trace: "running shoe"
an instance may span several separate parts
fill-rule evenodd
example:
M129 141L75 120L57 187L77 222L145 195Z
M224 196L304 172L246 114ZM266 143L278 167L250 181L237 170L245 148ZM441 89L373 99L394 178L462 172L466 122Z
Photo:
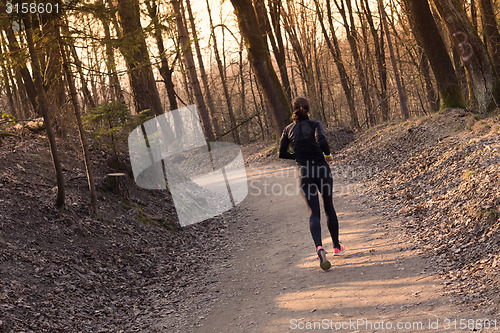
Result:
M346 249L343 245L339 244L341 245L337 248L338 247L334 247L334 256L339 256L343 254L346 250Z
M319 257L320 262L320 266L323 270L327 270L330 269L331 265L331 263L327 260L326 256L326 252L322 246L318 246L317 249L318 259Z

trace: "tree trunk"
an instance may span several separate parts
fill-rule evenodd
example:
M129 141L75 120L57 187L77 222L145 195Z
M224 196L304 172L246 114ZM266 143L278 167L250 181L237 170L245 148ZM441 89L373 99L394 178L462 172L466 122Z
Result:
M9 73L11 84L14 90L13 94L16 98L17 111L16 118L21 119L28 119L30 114L30 107L27 102L27 96L25 87L20 69L19 61L14 61L14 64L9 64L9 68L13 71ZM0 37L3 48L2 53L8 54L10 49L8 46L8 42L5 40L1 29L0 31ZM15 59L15 55L19 55L17 54L10 54L11 59Z
M441 109L456 107L465 108L465 103L454 68L443 41L436 25L427 0L423 1L404 0L409 17L412 22L413 31L428 58L435 77L440 97Z
M179 0L171 0L176 18L176 22L179 35L179 41L185 64L186 64L187 70L196 101L196 105L200 116L205 135L208 141L213 141L215 137L213 133L204 99L201 90L197 75L193 56L190 41L186 27L183 21L183 16Z
M143 30L141 26L138 0L118 0L118 9L124 36L120 48L126 62L130 77L130 83L134 100L136 111L140 112L146 109L150 109L153 115L160 115L164 113L161 103L153 73Z
M439 102L439 97L436 93L434 88L429 65L429 60L426 53L425 54L425 49L420 37L417 33L417 29L415 25L415 18L408 13L408 16L411 29L412 32L417 44L416 52L416 56L415 63L419 70L422 74L424 79L424 83L427 97L431 110L434 112L438 111L440 107ZM429 22L432 23L433 21Z
M359 128L360 126L354 103L354 97L352 89L352 85L344 65L338 40L335 33L330 3L327 0L327 11L328 19L332 36L329 37L324 23L322 14L319 5L318 0L315 0L316 8L319 20L324 37L328 47L332 55L340 76L341 85L342 87L348 104L351 124L354 128Z
M240 87L240 94L241 102L240 104L241 112L245 120L248 119L248 114L246 110L246 99L244 71L243 57L243 53L244 41L242 37L240 41L239 50L239 61ZM248 127L248 122L242 129L244 135L243 139L248 142L250 138Z
M361 29L362 42L359 47L362 59L362 66L366 77L366 81L368 92L373 103L377 104L373 96L376 92L376 96L380 96L380 92L375 81L374 66L373 67L374 62L372 57L372 53L370 49L370 43L368 33L368 26L366 18L363 14L363 12L360 7L360 3L361 1L355 0L356 11ZM369 120L369 124L376 125L378 122L376 114L376 110L380 104L379 104L374 107L373 106L367 116Z
M170 68L166 59L162 59L162 64L160 67L160 75L162 76L165 87L167 94L171 111L178 109L178 105L177 100L173 79L174 63Z
M486 41L489 53L494 65L498 77L500 74L500 34L498 28L495 14L491 0L479 0L480 9L482 20L483 32L485 36Z
M407 102L406 97L403 91L403 87L401 83L401 79L399 73L398 68L391 37L390 38L389 28L387 20L387 17L382 0L378 0L379 10L381 17L381 24L383 24L386 35L387 45L388 43L390 57L393 69L400 102L401 112L404 119L409 119L409 114L407 106Z
M185 67L185 61L180 61L179 66L180 64L180 69L183 87L187 97L189 105L195 104L194 100L193 95L193 90L192 86L188 83L188 76L187 71ZM184 51L182 50L180 45L178 46L179 52L183 53ZM180 98L179 98L182 101L180 102L186 105Z
M322 74L319 66L320 58L318 54L317 40L313 40L312 42L313 46L313 53L314 57L313 61L314 65L314 70L316 73L316 79L314 83L312 84L316 84L318 85L318 89L317 90L319 93L319 103L320 105L318 106L320 113L320 118L326 128L328 125L328 120L325 113L324 96L323 92L322 79Z
M255 108L255 114L257 114L257 115L259 126L261 130L261 138L263 142L266 138L266 136L262 120L261 113L259 110L259 107L258 102L256 98L252 77L252 72L250 67L249 72L249 76L250 90L252 94L253 99Z
M227 79L225 71L226 66L222 63L218 48L215 30L212 19L208 0L207 1L207 11L209 19L211 32L211 37L213 41L213 45L214 53L223 89L224 96L226 100L230 121L230 127L235 129L232 132L235 143L240 144L239 130L236 127L236 122L231 98L227 84ZM224 29L224 27L221 28Z
M335 99L334 98L334 94L332 90L332 86L331 81L326 80L325 84L326 88L330 97L331 107L333 115L333 119L335 123L338 126L340 124L340 120L339 116L340 112L340 108L339 111L336 107ZM323 73L324 71L326 77L328 77L327 67L323 62Z
M31 104L35 113L40 114L37 99L37 93L36 88L30 73L26 65L16 64L21 75L23 79L24 85L29 98ZM16 57L21 50L18 43L11 25L9 25L4 29L7 36L9 50L13 57Z
M170 110L173 111L178 109L177 98L173 81L173 76L174 66L172 63L172 67L169 67L166 59L162 59L162 64L160 68L160 73L164 80L165 86L167 91L167 95L169 100ZM175 137L178 139L182 138L183 132L182 118L178 112L173 113L175 132ZM176 58L178 56L178 52L177 54Z
M291 43L294 56L298 64L299 71L303 82L303 88L307 95L310 103L310 113L319 119L321 118L317 101L317 96L313 70L312 66L312 62L308 53L300 42L295 24L288 14L283 15L285 24L285 29L287 32Z
M471 0L470 3L471 21L473 26L476 31L478 31L478 22L477 7L476 2L475 0Z
M117 75L115 58L113 46L111 44L111 35L109 27L109 20L103 17L101 21L103 25L104 34L104 38L106 58L105 62L109 77L109 84L111 88L112 95L114 100L118 101L125 102L121 86L118 75Z
M58 38L58 43L61 56L63 62L62 64L70 94L73 107L76 119L84 161L90 194L90 204L93 211L95 214L97 211L97 198L95 185L87 141L82 123L81 116L80 106L78 101L78 97L75 85L70 70L67 56L60 38Z
M281 11L282 9L280 0L268 0L269 12L271 19L270 23L274 32L268 36L270 38L274 56L278 65L280 73L281 80L286 94L290 104L292 99L292 93L286 63L286 50L284 46L282 33L281 32L281 25L280 21L281 17Z
M466 97L469 97L469 101L473 99L468 96L467 92L470 90L468 84L468 76L465 68L463 62L462 64L461 56L457 49L453 48L452 49L452 57L453 63L455 70L461 89L462 93L466 99L466 103L469 102ZM452 38L450 35L450 40L451 42ZM453 42L449 43L452 44Z
M263 36L259 28L257 17L251 0L231 0L238 20L241 34L244 36L249 56L249 60L271 108L271 113L273 120L273 126L276 139L280 138L283 130L288 123L291 115L291 111L286 94L272 66L269 53L266 46Z
M11 89L8 77L7 70L3 63L2 62L1 68L2 66L2 70L4 82L4 87L8 102L9 107L10 109L9 114L14 116L14 117L18 118L17 113L17 109L14 100L12 89Z
M50 43L44 43L45 52L39 54L40 57L47 59L43 68L43 82L50 109L50 116L54 120L57 136L66 137L68 132L69 122L68 116L66 110L66 93L64 83L61 76L62 67L60 55L56 47L54 49ZM57 28L55 20L50 20L46 22L41 22L40 29L43 33L46 39L53 40L57 39L56 30Z
M4 61L0 61L0 67L1 67L4 86L5 91L7 98L8 104L10 109L9 114L15 117L15 118L19 118L18 115L16 103L15 104L14 99L15 93L13 92L14 88L9 81L10 73L8 73L8 69L5 65ZM0 51L3 53L8 53L4 51L3 38L1 38L0 42Z
M494 108L496 103L500 101L500 89L499 81L488 53L487 49L474 29L467 16L458 1L454 0L434 0L435 6L446 25L449 32L452 37L453 44L458 51L467 70L470 80L471 87L478 105L479 112L484 113Z
M49 108L43 85L43 80L41 75L40 66L37 53L36 53L33 40L33 36L30 19L27 18L23 20L26 31L26 38L31 61L31 65L35 81L35 84L38 95L38 101L40 108L40 112L43 118L46 132L48 139L57 181L57 189L56 208L63 208L65 200L65 188L63 172L57 148L55 136L52 129L52 124L49 115Z
M261 90L259 87L257 76L253 72L253 77L259 98L260 105L260 109L262 112L259 116L259 118L263 118L264 119L263 123L266 131L266 137L273 137L273 130L271 129L272 125L269 120L270 110L269 112L269 107L268 103L262 95Z
M427 56L419 46L418 51L418 66L424 78L424 81L427 99L431 108L431 110L435 112L439 110L440 107L438 97L436 94L434 86L432 80L430 72L429 63Z
M88 75L88 77L90 84L91 95L96 103L99 104L99 97L97 84L97 80L99 75L98 72L100 72L99 67L100 64L98 60L97 49L95 43L91 43L87 40L85 40L87 52L88 60L88 65L91 70Z
M17 83L21 104L22 109L20 115L23 119L27 119L30 117L31 113L31 108L28 101L29 100L27 94L26 90L19 68L15 68L15 78Z
M277 0L268 0L270 20L269 19L264 0L256 0L254 4L260 28L264 35L269 38L275 59L278 66L283 87L290 104L292 99L290 87L290 83L286 66L285 49L284 50L283 38L281 34L281 26L280 22L281 14L281 2ZM267 47L267 40L266 45Z
M403 64L404 60L401 54L401 49L404 44L399 35L399 29L396 28L394 24L395 17L394 0L390 0L390 15L385 15L386 20L390 28L392 28L392 34L396 43L392 42L391 33L388 32L386 36L391 39L391 43L394 47L397 71L399 74L401 85L401 91L403 98L406 102L407 108L408 110L408 96L407 89L405 83L405 75L402 64ZM411 115L408 111L408 117ZM399 96L399 89L398 94Z
M384 122L389 120L389 104L387 92L388 87L387 82L387 72L385 52L384 41L384 35L383 25L380 25L380 38L374 24L373 18L368 0L361 0L361 4L369 25L370 29L374 42L375 55L377 67L379 73L380 95L380 103L382 118Z
M366 121L368 125L374 124L374 119L370 119L368 115L372 112L372 101L368 89L368 85L366 77L364 71L360 54L359 53L357 40L352 9L351 0L346 1L342 0L340 5L337 0L334 1L343 19L343 25L345 29L347 38L351 51L353 58L357 76L360 84L364 103L365 105L367 118ZM346 3L348 11L349 18L348 20L347 16L344 3Z
M150 16L153 22L154 32L153 32L159 52L160 60L159 72L163 79L169 100L170 110L173 111L178 109L178 107L174 84L172 79L172 75L174 70L174 65L179 55L179 49L177 49L176 56L172 64L172 67L169 66L167 57L163 41L161 26L158 17L158 12L156 0L153 0L145 2ZM183 133L182 119L178 112L172 113L174 120L175 136L178 140L182 137Z
M116 32L118 39L122 39L123 38L123 34L117 19L117 14L116 14L118 10L117 9L115 6L114 0L106 0L106 1L111 12L110 13L110 18Z
M295 69L291 56L291 52L286 52L287 57L287 61L290 65L290 83L291 95L293 96L297 96L298 94L298 90L295 75ZM289 47L289 41L290 40L286 39L286 48L288 51Z
M204 88L205 94L205 99L206 99L211 122L215 136L218 136L220 133L218 121L216 115L216 110L208 81L208 79L203 61L202 53L200 48L196 30L195 21L192 11L190 0L186 0L187 9L194 41L195 49L200 70L201 77Z
M88 87L87 81L83 73L82 68L82 63L79 58L76 48L73 42L70 42L69 45L73 59L73 61L79 75L80 80L81 88L85 102L88 108L92 109L96 107L96 104L92 95ZM67 25L63 23L62 28L63 35L68 38L70 37L70 32ZM105 33L104 41L106 44L106 49L109 44L109 41ZM109 34L109 28L105 26L105 22L101 19L102 23Z

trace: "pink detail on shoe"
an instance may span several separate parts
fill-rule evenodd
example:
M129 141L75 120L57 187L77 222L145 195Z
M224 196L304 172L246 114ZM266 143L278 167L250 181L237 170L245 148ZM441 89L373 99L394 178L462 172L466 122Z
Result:
M342 245L340 245L340 249L334 248L334 256L339 256L343 254L346 250L346 248Z

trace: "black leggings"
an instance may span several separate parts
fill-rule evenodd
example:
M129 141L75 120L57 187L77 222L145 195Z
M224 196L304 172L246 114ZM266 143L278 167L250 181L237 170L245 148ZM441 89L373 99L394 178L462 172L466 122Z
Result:
M309 218L310 231L316 247L322 246L321 228L320 219L320 215L319 192L322 196L325 212L327 216L327 224L334 246L339 248L339 225L336 213L333 204L332 192L333 190L333 179L329 165L324 161L317 162L315 161L307 161L299 164L299 178L301 193L310 211L310 220Z

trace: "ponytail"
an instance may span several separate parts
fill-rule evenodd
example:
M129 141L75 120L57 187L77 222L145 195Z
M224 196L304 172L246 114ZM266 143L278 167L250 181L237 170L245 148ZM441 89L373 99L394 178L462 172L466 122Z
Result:
M298 97L293 100L292 104L293 110L292 120L295 122L302 120L309 119L308 115L309 109L309 103L307 99L303 97Z
M300 107L299 109L294 110L292 117L292 120L295 122L299 120L309 119L308 118L308 109L307 111L304 107Z

